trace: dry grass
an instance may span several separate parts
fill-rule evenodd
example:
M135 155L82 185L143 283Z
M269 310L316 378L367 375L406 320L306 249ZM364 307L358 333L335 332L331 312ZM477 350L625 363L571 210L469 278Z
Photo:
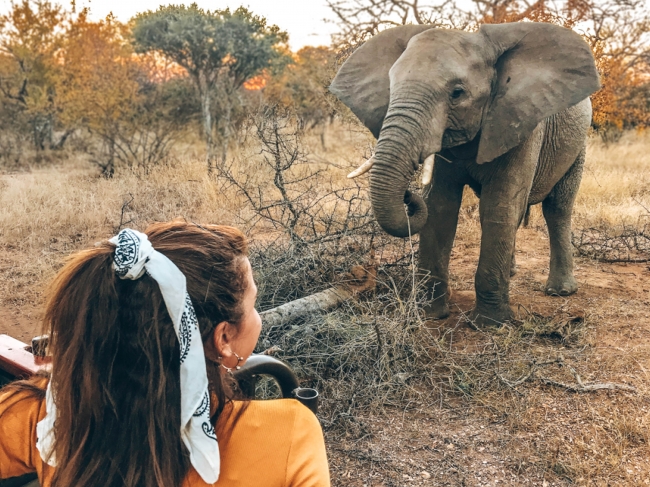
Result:
M644 485L650 482L647 391L650 339L645 329L650 302L645 267L619 267L578 259L578 278L582 286L579 295L558 302L539 293L548 259L543 219L538 208L533 209L531 227L518 234L522 270L513 282L513 301L522 305L523 325L485 332L469 329L460 314L471 306L471 291L480 238L475 195L466 193L452 262L455 314L448 321L431 326L412 307L408 266L383 266L378 294L326 317L316 317L309 326L265 334L263 346L282 345L285 358L302 365L305 378L317 382L330 401L324 408L334 478L337 485L464 485L483 485L490 479L508 485ZM369 246L350 243L334 248L316 247L312 256L324 250L337 258L327 260L279 253L281 247L270 247L278 232L259 220L232 185L206 174L199 150L187 146L177 160L145 176L125 172L110 180L97 177L96 171L74 158L60 165L0 176L0 307L25 316L37 309L42 289L68 253L113 235L120 226L146 227L150 222L175 218L238 225L250 233L261 250L256 256L264 306L328 284L351 261L362 259ZM642 225L650 203L648 160L650 135L630 133L614 146L605 146L595 139L590 141L586 169L575 210L574 228ZM329 137L330 149L323 150L317 135L307 137L304 148L310 162L295 169L294 177L321 169L331 188L350 184L344 177L363 157L371 142L366 134L336 125ZM236 153L235 172L270 195L275 191L256 145L250 143ZM585 381L632 383L640 392L604 392L576 395L542 380L575 384L575 377L559 364L572 365ZM377 240L384 264L405 256L404 264L411 263L407 247L391 247ZM521 384L511 385L541 362L550 362ZM429 481L419 474L423 469L433 475ZM567 320L578 311L583 321ZM277 276L285 270L292 279ZM0 332L13 331L0 324ZM370 408L381 403L385 409Z
M27 173L7 174L0 176L0 243L5 249L33 253L61 250L67 252L98 238L109 236L120 224L122 206L127 202L124 220L137 227L145 226L148 222L164 220L181 216L189 219L233 223L248 219L242 197L222 191L222 185L206 174L204 165L200 158L200 149L184 148L183 153L190 151L198 154L191 157L180 157L173 163L155 170L145 178L135 172L122 174L113 179L97 178L97 171L73 156L64 164L35 169ZM586 167L574 213L574 227L634 225L648 216L650 205L650 176L649 170L650 134L629 133L614 145L606 146L596 138L590 139ZM301 171L327 170L335 184L345 185L348 169L361 161L371 143L367 135L337 126L329 138L335 141L327 152L321 148L316 136L309 138L307 149L311 163ZM238 170L251 175L250 183L262 187L269 186L269 174L259 162L258 147L250 146L236 154ZM468 191L465 198L463 215L474 221L477 199ZM540 208L534 208L530 219L534 226L544 226Z
M206 221L232 221L228 214L227 199L220 196L214 183L209 180L202 165L197 160L158 169L147 180L133 173L109 180L97 177L94 170L73 161L63 166L42 168L29 173L4 175L0 181L0 260L3 278L0 292L5 303L33 303L38 300L42 287L70 252L87 246L98 240L110 238L122 223L141 229L151 222L168 220L180 216L193 220Z
M580 192L576 207L576 221L578 226L594 226L597 222L612 225L630 224L635 225L642 218L647 218L650 205L650 172L647 167L649 163L650 133L628 133L618 143L607 146L598 139L593 139L588 148L587 161Z
M601 227L613 227L620 228L624 225L636 226L647 222L650 206L650 132L631 132L626 134L615 144L606 145L598 137L592 137L588 143L585 167L579 193L574 210L574 228ZM539 205L531 212L531 224L538 226L545 226Z

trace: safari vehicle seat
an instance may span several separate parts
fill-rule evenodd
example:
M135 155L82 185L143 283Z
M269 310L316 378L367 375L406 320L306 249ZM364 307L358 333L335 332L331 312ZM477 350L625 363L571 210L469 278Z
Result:
M262 377L269 377L275 381L283 398L295 398L316 414L318 409L319 393L314 389L300 387L298 380L292 369L286 363L267 355L253 354L240 369L234 372L235 377L244 396L250 399L256 399L257 385ZM43 351L42 342L47 337L37 337L30 346L7 335L0 335L0 388L12 381L23 378L27 378L37 372L49 366L48 360L40 355L44 355ZM7 479L0 479L0 487L40 487L35 473ZM31 352L36 350L37 354Z

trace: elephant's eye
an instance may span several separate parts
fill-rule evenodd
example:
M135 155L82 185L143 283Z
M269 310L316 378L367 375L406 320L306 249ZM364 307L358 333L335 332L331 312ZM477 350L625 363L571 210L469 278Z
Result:
M455 100L459 98L460 98L460 96L464 94L464 90L462 88L458 88L458 87L454 89L451 94L451 98Z

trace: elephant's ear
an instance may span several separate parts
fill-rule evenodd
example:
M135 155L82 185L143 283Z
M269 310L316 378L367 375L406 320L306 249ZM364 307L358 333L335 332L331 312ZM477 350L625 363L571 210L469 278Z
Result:
M579 35L568 29L550 24L527 22L521 23L483 25L480 31L495 48L497 78L491 102L483 121L477 159L478 163L489 162L522 142L542 120L576 104L600 88L599 78L593 55L588 45Z
M430 25L407 25L388 29L373 37L356 50L343 64L330 86L330 91L349 107L352 111L373 134L377 139L389 105L390 89L389 70L405 50L410 39L414 36L434 27Z

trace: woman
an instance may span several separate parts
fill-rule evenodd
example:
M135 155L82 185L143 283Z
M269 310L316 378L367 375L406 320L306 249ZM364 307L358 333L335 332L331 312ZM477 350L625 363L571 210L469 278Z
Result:
M322 431L315 415L295 400L235 401L230 371L242 365L255 347L262 325L254 306L257 292L248 258L246 238L236 229L224 226L200 226L178 221L152 225L144 234L126 229L108 242L74 255L58 274L49 290L44 325L52 338L51 349L53 364L51 376L11 385L0 391L0 479L37 471L42 487L188 487L214 485L221 487L330 486Z

